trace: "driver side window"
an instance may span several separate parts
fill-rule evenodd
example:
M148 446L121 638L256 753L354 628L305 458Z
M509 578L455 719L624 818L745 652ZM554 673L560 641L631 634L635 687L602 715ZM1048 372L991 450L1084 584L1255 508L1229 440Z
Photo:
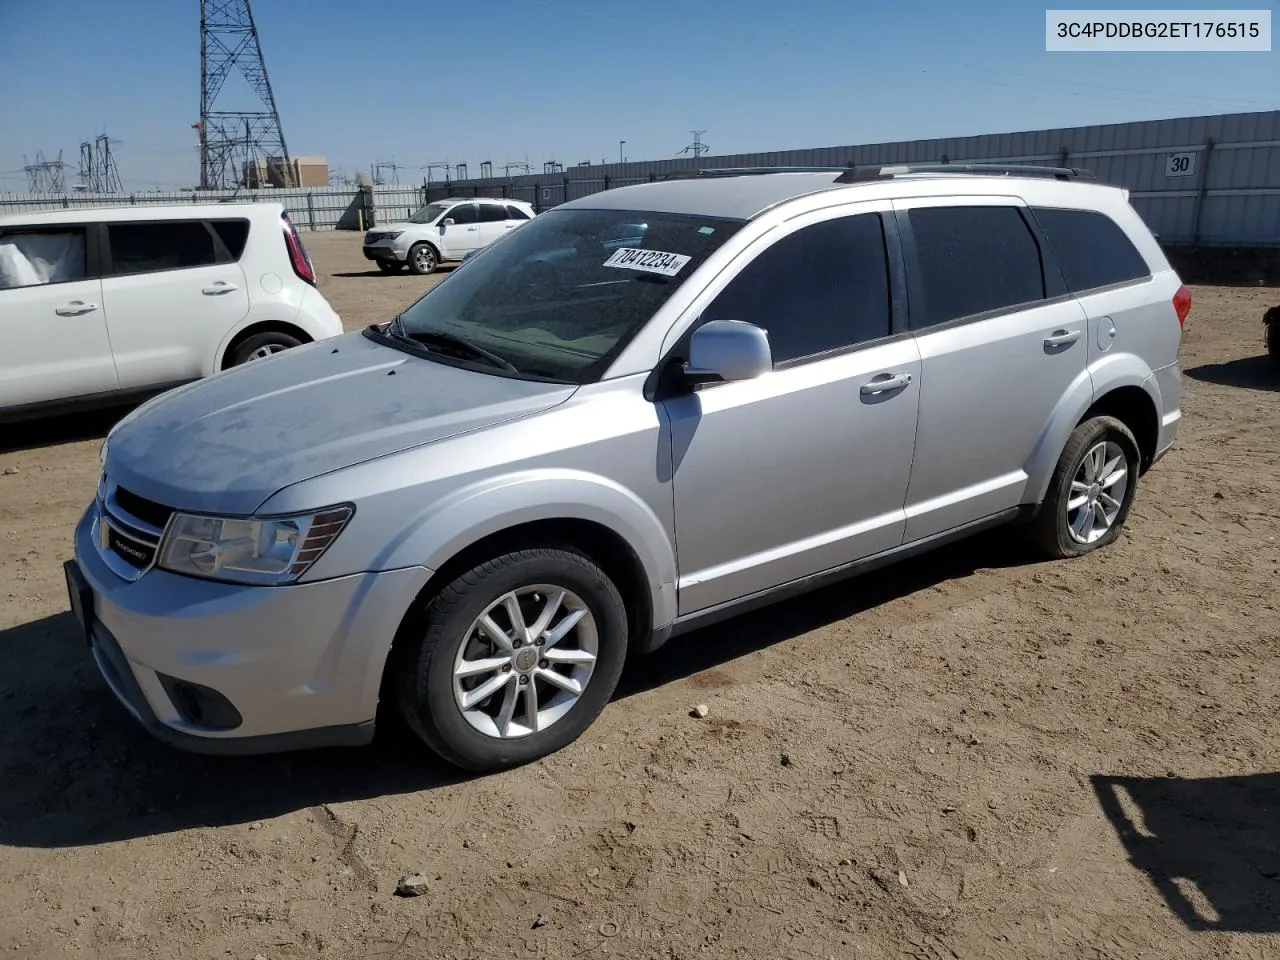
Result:
M767 330L775 366L883 338L891 333L890 290L884 232L879 214L870 213L836 218L799 229L772 244L742 269L700 316L700 323L716 320L746 321Z

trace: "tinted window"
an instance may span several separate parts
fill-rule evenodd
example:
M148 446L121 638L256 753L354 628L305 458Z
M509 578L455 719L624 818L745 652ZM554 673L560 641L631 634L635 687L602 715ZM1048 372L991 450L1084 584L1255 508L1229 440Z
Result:
M1034 208L1034 215L1041 224L1061 268L1069 291L1076 292L1149 276L1150 270L1141 255L1118 225L1108 216L1092 211L1045 208Z
M1017 208L1002 206L919 207L910 211L909 218L917 250L921 284L924 293L923 318L913 316L913 325L939 324L949 320L1045 298L1043 271L1037 243Z
M476 204L460 204L452 207L446 215L446 219L453 219L456 224L469 224L477 222L477 217Z
M702 321L717 319L747 321L768 331L775 364L883 337L890 333L890 302L883 228L878 214L865 214L828 221L798 230L773 244L745 267L702 314Z
M85 231L80 228L55 228L46 230L13 232L0 234L0 289L22 287L75 281L86 278L86 256Z
M480 222L502 222L507 219L505 207L497 204L479 204Z
M232 260L238 261L243 253L249 233L249 222L245 220L215 220L208 223L217 234L226 248Z
M116 275L125 275L194 267L214 264L216 260L213 237L202 221L166 221L151 223L108 223L107 228Z
M527 213L518 207L511 205L506 205L507 219L518 220L530 219Z

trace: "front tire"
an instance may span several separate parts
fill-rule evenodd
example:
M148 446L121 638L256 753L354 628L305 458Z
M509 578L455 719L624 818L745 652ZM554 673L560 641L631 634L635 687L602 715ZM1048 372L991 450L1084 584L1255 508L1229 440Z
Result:
M427 745L449 763L475 771L492 771L522 764L556 752L578 738L602 711L614 692L627 655L628 624L625 606L616 586L591 559L570 546L525 548L498 556L456 577L427 602L395 666L399 708L409 725Z
M407 260L411 272L418 275L425 275L433 273L439 267L439 258L435 249L429 243L421 242L413 245L409 252Z
M1112 543L1119 535L1136 493L1140 460L1139 446L1127 425L1112 417L1100 416L1083 422L1073 430L1060 456L1045 499L1032 523L1032 538L1039 552L1050 559L1064 559L1083 555Z

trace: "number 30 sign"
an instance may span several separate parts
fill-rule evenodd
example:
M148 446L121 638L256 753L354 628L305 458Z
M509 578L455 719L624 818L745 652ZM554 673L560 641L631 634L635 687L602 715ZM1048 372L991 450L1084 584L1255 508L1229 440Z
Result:
M1181 177L1194 175L1196 164L1196 153L1175 153L1167 155L1165 177Z

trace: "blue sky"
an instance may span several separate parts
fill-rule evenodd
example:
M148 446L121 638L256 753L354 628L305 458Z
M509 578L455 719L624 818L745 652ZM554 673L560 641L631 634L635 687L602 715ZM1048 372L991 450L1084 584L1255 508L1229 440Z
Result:
M290 152L323 155L350 174L386 159L402 164L401 181L420 182L426 162L466 160L474 176L480 160L575 163L617 159L620 139L629 160L672 157L701 128L713 154L849 144L1280 108L1280 50L1264 53L1047 53L1044 49L1044 4L1021 2L753 0L485 0L463 3L359 5L352 0L254 0L254 9ZM199 0L0 0L0 191L24 191L23 156L58 153L74 165L80 141L104 130L111 135L126 186L187 186L198 176L194 123L199 112ZM1196 8L1237 9L1248 4L1198 1ZM1159 7L1130 1L1115 8Z

